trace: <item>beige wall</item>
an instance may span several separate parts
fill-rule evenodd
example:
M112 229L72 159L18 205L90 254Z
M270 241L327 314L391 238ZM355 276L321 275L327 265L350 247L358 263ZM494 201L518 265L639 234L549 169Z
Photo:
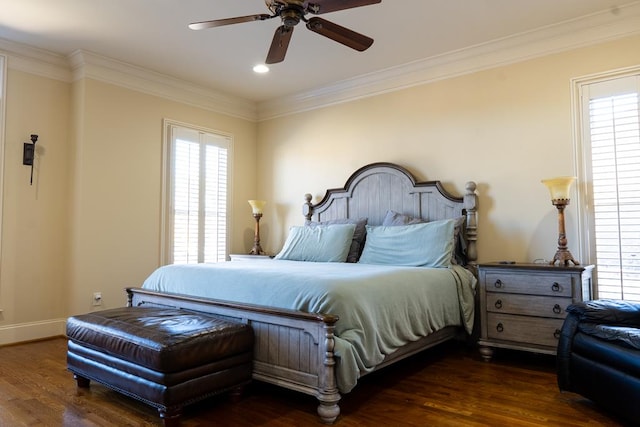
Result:
M125 301L122 289L126 286L139 286L147 275L160 264L160 222L162 163L162 120L166 118L223 132L233 136L231 250L247 251L251 243L243 240L245 229L251 229L253 220L246 200L255 197L256 179L256 124L93 80L85 80L82 87L74 88L84 93L76 101L82 101L82 128L78 133L75 173L74 216L72 235L71 299L69 309L71 314L90 310L93 291L101 291L103 296L103 308L123 305Z
M161 195L162 123L165 118L216 130L233 136L231 252L247 252L252 244L253 220L247 200L256 197L256 123L89 79L84 79L71 84L9 69L8 79L2 252L0 290L0 344L61 334L67 316L96 309L91 305L93 292L102 291L103 303L100 309L122 306L126 301L123 287L138 285L160 262L160 215ZM29 186L29 168L22 165L22 141L28 141L31 133L40 134L33 187Z
M554 257L557 239L556 211L550 202L547 190L540 182L542 178L574 174L570 78L640 64L640 38L636 37L563 53L437 82L340 105L263 122L259 127L259 192L271 202L262 221L269 226L269 235L263 237L263 247L272 252L277 251L285 239L287 227L303 222L300 210L304 193L311 192L319 202L326 188L342 187L352 171L370 162L391 161L407 167L421 180L441 179L448 190L461 195L466 181L473 180L478 183L479 203L479 228L478 245L480 261L511 259L521 261ZM566 213L570 249L577 256L578 245L575 202Z
M0 315L0 343L36 338L41 331L45 333L58 331L58 319L65 317L68 286L69 245L68 234L70 226L68 219L69 206L70 124L70 97L68 84L9 69L7 77L6 122L4 168L4 194L2 218L2 261L0 267L0 307L3 311ZM31 133L38 134L33 186L30 185L30 167L22 165L23 142L30 142Z

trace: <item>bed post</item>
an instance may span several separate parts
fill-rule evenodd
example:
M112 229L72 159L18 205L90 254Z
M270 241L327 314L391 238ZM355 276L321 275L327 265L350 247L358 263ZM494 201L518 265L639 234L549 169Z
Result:
M305 202L302 209L303 214L305 217L306 221L311 221L313 213L313 206L311 202L313 196L309 193L304 194Z
M340 409L338 403L341 397L338 391L336 382L334 350L335 343L334 332L335 324L338 320L338 316L326 316L324 320L324 348L325 350L323 363L325 370L320 376L320 385L317 397L320 403L316 411L320 417L322 422L326 424L333 424L340 413Z
M127 287L125 290L127 294L127 300L126 307L133 307L133 293L131 289L132 288Z
M477 264L477 249L476 245L477 237L477 205L478 199L476 193L477 186L475 182L471 181L465 184L466 193L463 198L465 211L466 211L466 229L467 251L467 259L469 264L475 268Z
M334 334L335 324L338 320L338 316L325 315L323 319L324 341L323 369L319 374L319 387L317 391L317 398L319 402L317 412L322 422L326 424L333 424L341 412L338 403L342 397L337 389L335 364L336 362L334 355L335 339ZM302 212L307 222L312 221L313 213L312 195L308 193L304 195L305 202L302 208Z

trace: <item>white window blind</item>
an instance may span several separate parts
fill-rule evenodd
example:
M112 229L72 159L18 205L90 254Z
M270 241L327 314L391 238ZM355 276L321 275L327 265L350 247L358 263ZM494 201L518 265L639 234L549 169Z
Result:
M165 258L167 263L186 264L226 261L227 252L227 228L228 166L230 143L230 138L226 136L191 128L169 124L167 134L169 135L167 160L169 186L166 186L168 206L166 230Z
M592 239L594 243L597 277L597 297L640 301L640 76L629 76L586 85L583 92L584 123L589 127L586 131L590 179L590 198L592 202Z

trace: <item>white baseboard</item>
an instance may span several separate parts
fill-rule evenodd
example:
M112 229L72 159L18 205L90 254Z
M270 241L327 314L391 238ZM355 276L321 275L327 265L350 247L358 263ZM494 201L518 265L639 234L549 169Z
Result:
M65 335L66 319L52 319L50 320L10 325L0 327L0 345L12 344L26 341L30 341L57 336Z

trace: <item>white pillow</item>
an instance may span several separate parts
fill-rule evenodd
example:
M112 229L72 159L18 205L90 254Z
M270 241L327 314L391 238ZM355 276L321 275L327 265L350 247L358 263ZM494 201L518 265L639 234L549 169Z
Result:
M350 248L355 228L355 224L336 224L334 225L318 225L313 227L303 226L291 227L286 241L283 248L275 257L276 259L302 261L325 262L345 262Z

